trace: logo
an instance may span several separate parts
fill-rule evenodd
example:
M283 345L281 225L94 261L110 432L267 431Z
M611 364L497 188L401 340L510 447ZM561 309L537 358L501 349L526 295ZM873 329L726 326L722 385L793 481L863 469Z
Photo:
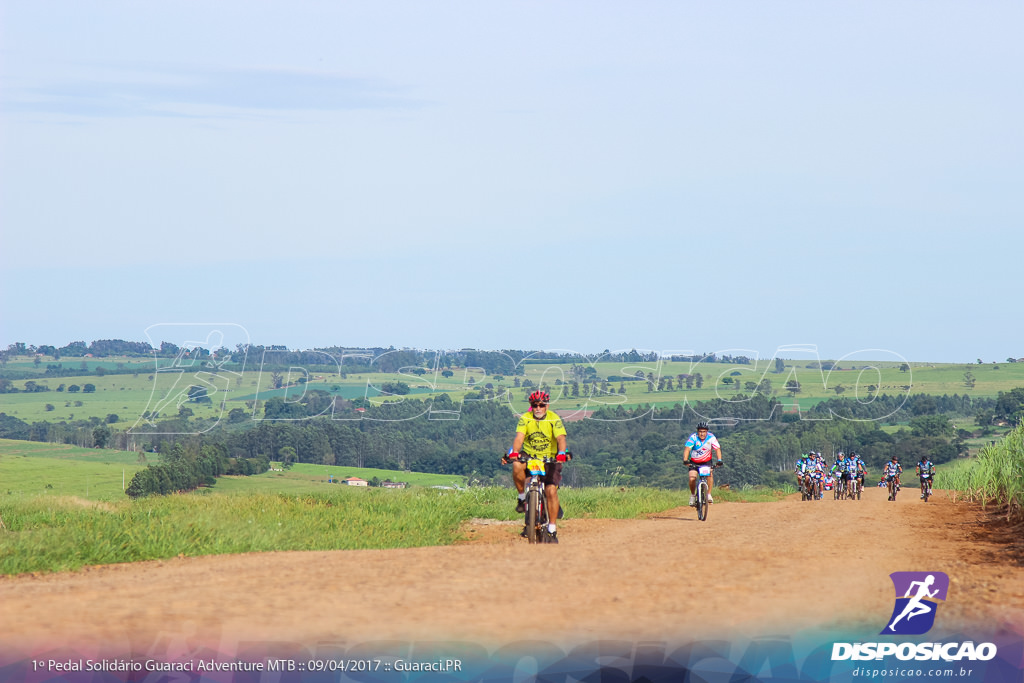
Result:
M949 577L943 572L895 572L889 575L894 585L896 598L894 608L886 627L879 633L883 635L899 634L904 635L920 635L930 630L934 624L938 601L946 601L949 585Z

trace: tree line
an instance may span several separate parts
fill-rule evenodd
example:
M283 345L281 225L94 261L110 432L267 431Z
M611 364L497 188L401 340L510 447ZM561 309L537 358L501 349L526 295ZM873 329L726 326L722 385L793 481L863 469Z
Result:
M252 475L269 471L269 461L265 458L230 458L222 446L207 444L196 449L195 444L188 445L179 443L161 453L163 462L149 465L134 475L125 492L131 499L150 495L192 491L202 486L213 486L220 475Z

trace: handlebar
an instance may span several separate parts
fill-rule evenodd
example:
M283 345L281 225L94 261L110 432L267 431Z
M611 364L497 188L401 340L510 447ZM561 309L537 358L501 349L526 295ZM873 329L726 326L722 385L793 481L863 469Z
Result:
M703 465L708 465L710 464L713 468L717 468L723 465L723 461L718 461L713 464L709 463L695 463L691 460L687 460L686 463L689 469L694 470L698 468Z
M530 456L524 453L519 453L514 457L510 454L503 454L501 460L501 464L505 465L515 461L516 462L526 463ZM541 459L547 464L559 462L569 462L573 457L572 452L566 451L564 460L559 460L559 456L545 456Z

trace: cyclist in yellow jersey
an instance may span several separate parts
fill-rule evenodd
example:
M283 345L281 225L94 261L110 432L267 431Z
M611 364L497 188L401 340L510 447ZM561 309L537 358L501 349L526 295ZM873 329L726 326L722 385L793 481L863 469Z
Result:
M513 480L518 492L516 511L521 513L525 511L526 464L519 459L521 452L528 456L547 458L556 460L547 466L544 483L544 490L549 519L548 531L552 542L557 542L556 524L560 511L558 492L562 477L563 463L573 458L566 448L566 431L561 419L547 408L550 398L548 392L536 391L529 396L531 409L520 416L512 448L502 459L502 464L513 463Z

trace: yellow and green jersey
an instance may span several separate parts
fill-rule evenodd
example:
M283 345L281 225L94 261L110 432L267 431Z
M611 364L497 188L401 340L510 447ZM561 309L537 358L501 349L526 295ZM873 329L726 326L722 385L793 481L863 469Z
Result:
M522 451L529 456L540 457L554 457L558 450L557 439L558 435L567 435L560 417L549 409L544 418L539 420L535 418L532 411L528 411L520 416L516 431L525 435Z

